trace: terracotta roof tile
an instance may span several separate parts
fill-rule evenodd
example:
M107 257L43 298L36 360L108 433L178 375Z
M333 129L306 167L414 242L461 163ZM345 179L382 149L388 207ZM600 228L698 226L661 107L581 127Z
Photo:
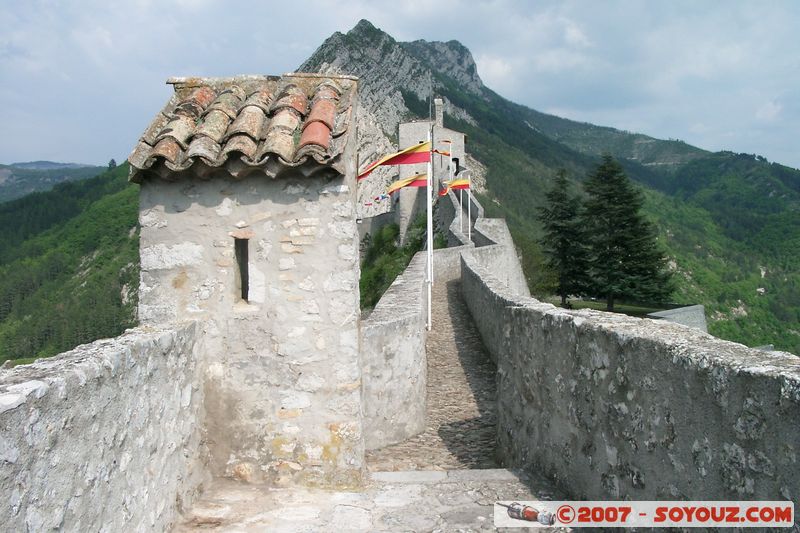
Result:
M156 139L156 142L166 138L172 138L184 149L188 147L188 140L193 133L196 127L196 119L185 115L175 115L167 124L165 128L161 132Z
M283 108L274 115L266 130L264 143L260 154L261 158L273 154L277 155L284 161L292 161L295 149L294 133L301 121L301 117L295 112L287 108Z
M230 137L236 134L243 133L248 134L253 140L258 140L262 129L263 124L266 118L265 112L257 106L247 105L242 108L237 117L230 126L225 137Z
M213 164L217 159L221 151L221 148L219 142L207 136L200 135L194 137L186 153L187 159L198 158L202 158L206 164Z
M180 145L171 137L165 137L158 142L154 148L151 157L162 157L173 164L177 162L179 154L180 156L181 149Z
M156 138L166 126L170 119L170 117L162 112L159 112L145 131L141 138L142 141L153 146L156 142Z
M204 116L194 133L194 138L201 136L205 136L218 143L222 141L232 120L230 116L220 109L212 109Z
M221 155L226 156L233 152L238 152L247 157L248 162L252 161L257 149L257 143L249 136L245 134L238 134L229 138L225 145Z
M319 99L314 102L306 122L306 124L317 121L321 122L327 126L328 130L332 130L336 111L336 102L329 99Z
M222 92L214 102L209 106L209 110L219 110L226 114L231 120L235 119L245 97L244 91L239 86L233 86Z
M294 109L302 116L306 114L308 103L308 98L299 87L293 84L287 84L283 89L280 94L271 107L271 111L275 111L282 108L290 107Z
M341 173L345 172L343 156L349 136L343 134L355 127L351 119L356 96L356 78L307 74L288 74L281 77L257 76L243 76L232 78L184 78L168 80L174 86L175 94L149 125L129 157L131 165L131 181L140 182L147 176L176 179L177 175L190 170L193 175L205 176L222 168L234 176L242 176L257 169L273 176L290 167L298 168L307 175L320 166L329 166Z
M312 144L319 146L326 149L330 146L331 131L324 123L317 121L314 122L307 123L303 131L300 141L300 147Z

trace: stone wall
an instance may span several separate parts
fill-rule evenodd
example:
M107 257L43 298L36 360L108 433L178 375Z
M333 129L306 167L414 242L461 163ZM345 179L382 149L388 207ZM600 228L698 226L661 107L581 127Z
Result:
M198 324L188 323L180 325L136 328L113 340L100 340L55 357L0 372L0 500L0 522L4 531L167 531L183 507L188 506L205 479L205 470L200 461L203 391L199 383L199 357Z
M346 486L360 483L363 464L361 373L359 346L358 236L355 217L355 177L306 177L288 170L278 180L256 173L241 180L223 176L207 180L144 181L140 191L141 257L140 320L147 325L177 318L202 318L207 346L205 368L206 424L212 474L258 483ZM248 241L249 298L241 299L235 244L237 237Z
M366 449L375 449L404 440L424 430L425 426L427 372L426 348L427 294L425 280L426 257L424 251L416 254L404 272L398 276L382 297L368 318L362 321L361 342L363 373L364 437Z
M396 222L395 218L395 214L392 210L375 216L362 219L358 225L359 241L363 241L367 234L373 235L385 226Z
M469 254L462 255L462 278L464 295L486 346L498 364L498 452L503 464L525 468L556 480L571 496L581 499L727 499L800 500L800 358L784 353L763 353L675 324L587 310L569 312L514 293L496 277L488 256L481 261Z
M427 369L426 345L427 291L425 280L426 251L416 254L406 269L386 291L368 318L361 322L361 345L364 383L362 400L364 411L364 436L366 449L375 449L405 440L425 429ZM436 283L444 283L460 276L461 266L460 259L463 252L472 249L471 244L434 250L434 279ZM439 228L448 228L449 240L459 244L467 242L466 237L458 232L458 221L454 219L455 207L452 191L449 197L440 198L436 210L436 222Z
M530 296L528 285L512 237L504 219L493 219L481 218L476 221L472 236L477 247L472 255L479 263L490 269L493 276L507 286L508 290L513 294L524 297ZM483 212L481 207L478 212Z

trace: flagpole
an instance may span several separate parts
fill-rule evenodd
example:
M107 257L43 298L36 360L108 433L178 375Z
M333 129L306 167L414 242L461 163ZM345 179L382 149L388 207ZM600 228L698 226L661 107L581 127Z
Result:
M471 226L472 222L471 217L471 171L468 175L468 239L471 243Z
M460 230L463 235L463 197L462 190L459 190L459 214Z
M433 240L432 199L431 194L432 190L433 172L433 122L430 122L428 134L428 141L430 144L431 153L427 165L427 185L426 189L427 211L427 271L427 330L430 331L432 326L432 306L433 264Z

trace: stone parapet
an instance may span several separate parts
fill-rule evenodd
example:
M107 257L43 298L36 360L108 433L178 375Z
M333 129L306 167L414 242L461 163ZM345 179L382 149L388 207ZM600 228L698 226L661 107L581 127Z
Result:
M486 346L498 364L498 446L502 462L553 478L576 499L611 499L800 500L797 454L800 440L800 358L787 353L764 353L675 324L589 310L567 311L512 292L498 277L487 256L482 261L470 254L462 255L462 279L464 295Z
M201 461L201 423L203 416L203 392L197 372L201 348L197 323L186 323L131 329L121 336L81 346L53 358L0 372L0 496L5 504L0 507L0 522L4 531L166 531L175 523L182 508L191 504L207 475Z
M416 254L404 272L398 276L382 297L369 317L361 322L361 354L363 370L363 380L364 436L366 449L375 449L402 441L425 429L427 363L425 345L426 340L427 294L425 283L426 257L424 251Z

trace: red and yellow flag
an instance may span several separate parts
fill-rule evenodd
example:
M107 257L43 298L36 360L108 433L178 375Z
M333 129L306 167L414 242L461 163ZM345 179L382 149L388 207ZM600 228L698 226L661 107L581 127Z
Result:
M448 157L452 154L451 153L448 149L442 150L438 149L434 149L433 152L443 156ZM453 141L447 140L441 140L437 142L439 142L445 144L451 145Z
M386 166L421 163L430 161L431 142L424 142L402 150L396 153L385 156L370 165L362 172L358 176L358 181L366 178L373 170L379 166Z
M405 187L423 187L427 186L427 174L423 173L424 174L419 174L393 182L387 190L387 194L392 194L398 190Z
M456 179L448 182L448 188L456 190L470 189L470 181L467 179Z

